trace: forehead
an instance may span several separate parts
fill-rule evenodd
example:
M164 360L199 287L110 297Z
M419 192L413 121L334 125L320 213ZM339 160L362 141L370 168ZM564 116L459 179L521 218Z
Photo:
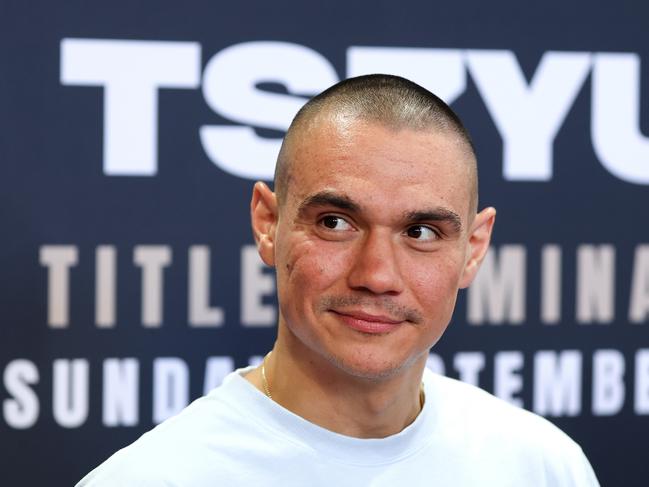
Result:
M471 167L466 148L457 135L433 130L415 130L407 128L395 128L376 123L354 120L334 120L313 124L304 128L297 134L290 147L291 175L287 190L287 201L298 205L312 194L323 191L331 191L344 194L363 205L380 207L387 211L415 211L422 206L446 206L463 216L468 215L471 196Z

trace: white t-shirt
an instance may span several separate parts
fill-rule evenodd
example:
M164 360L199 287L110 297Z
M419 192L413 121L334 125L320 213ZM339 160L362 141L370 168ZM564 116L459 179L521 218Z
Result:
M176 416L162 423L129 446L119 451L83 479L77 487L162 486L283 486L343 486L528 487L590 487L599 485L591 468L580 447L561 431L543 418L508 404L473 386L426 371L424 377L426 399L423 409L414 422L399 433L382 439L359 439L338 434L311 423L285 409L265 396L241 376L252 368L236 370L226 377L222 385L194 402Z

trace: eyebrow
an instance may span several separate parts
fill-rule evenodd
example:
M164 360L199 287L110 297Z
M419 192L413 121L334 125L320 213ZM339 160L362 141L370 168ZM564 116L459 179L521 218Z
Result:
M303 216L309 208L330 206L351 212L360 213L361 206L345 195L331 191L322 191L307 197L300 205L298 209L298 215ZM461 233L462 229L462 224L461 219L458 214L451 210L443 207L437 207L437 208L413 211L404 213L403 220L410 223L431 222L437 222L449 224L454 232Z
M321 191L306 198L300 205L298 209L298 214L303 215L309 208L330 206L345 210L352 212L360 212L360 206L348 197L331 191Z
M462 224L461 219L458 214L451 210L446 208L441 207L433 209L418 211L406 212L404 218L405 220L414 223L431 221L445 223L449 224L455 232L460 233L462 230Z

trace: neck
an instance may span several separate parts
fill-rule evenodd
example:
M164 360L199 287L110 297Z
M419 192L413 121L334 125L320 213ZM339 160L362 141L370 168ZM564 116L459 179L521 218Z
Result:
M425 360L425 356L406 370L388 378L372 379L354 377L309 350L305 352L303 344L294 343L295 337L291 341L281 330L271 355L265 361L266 389L260 367L246 377L251 382L262 392L287 409L313 423L337 433L360 438L380 438L396 434L412 423L421 410L420 384Z

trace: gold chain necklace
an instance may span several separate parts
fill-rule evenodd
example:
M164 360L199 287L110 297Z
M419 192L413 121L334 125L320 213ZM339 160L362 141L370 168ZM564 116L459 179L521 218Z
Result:
M273 399L270 390L269 384L266 376L265 367L267 358L271 355L272 351L272 350L266 354L262 362L261 372L262 374L262 379L264 391L268 398Z
M264 391L267 397L273 400L266 374L265 367L267 359L271 355L272 351L269 351L264 357L261 367L262 380ZM419 398L420 406L420 411L423 407L425 402L425 393L423 380L420 384Z

